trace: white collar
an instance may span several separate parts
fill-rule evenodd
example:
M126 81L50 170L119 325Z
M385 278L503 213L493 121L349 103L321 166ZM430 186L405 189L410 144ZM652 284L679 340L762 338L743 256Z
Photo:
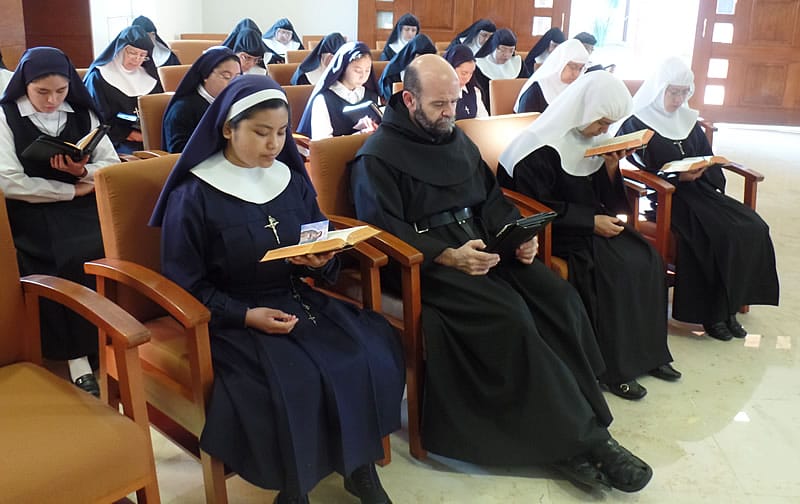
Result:
M402 37L398 37L398 39L394 42L390 44L389 45L389 46L394 52L396 55L407 43L407 41L403 40Z
M171 55L171 49L166 45L161 43L156 40L154 44L154 48L152 52L153 56L153 60L156 66L159 67L165 64Z
M318 67L305 74L310 84L314 85L318 82L325 72L326 69L322 67L322 63Z
M694 91L694 74L686 63L678 58L670 58L661 64L656 73L644 82L633 98L633 113L649 127L665 138L673 140L682 140L688 137L696 123L699 111L689 108L688 101ZM689 95L683 103L675 112L669 113L664 107L664 96L668 85L689 86Z
M289 184L291 177L291 171L287 165L277 160L269 167L244 168L235 165L226 159L223 151L219 151L190 170L194 175L220 191L245 201L257 204L263 204L272 200L283 192Z
M209 94L203 84L199 84L197 88L197 90L198 94L206 100L209 104L213 103L215 98Z
M62 132L68 119L67 114L73 112L73 108L65 101L60 105L58 109L51 113L37 112L27 96L24 95L16 100L17 107L21 116L29 118L40 132L51 136L56 137Z
M124 68L122 64L123 53L125 49L121 49L117 54L110 62L97 68L101 75L106 82L126 95L130 97L136 97L148 94L155 86L157 82L141 65L132 71Z
M268 39L263 39L266 45L278 54L283 57L285 57L287 51L293 51L299 49L299 45L296 41L292 40L287 44L285 45L273 38Z
M360 86L354 90L350 90L339 81L337 81L328 88L343 99L352 104L358 103L363 100L365 95L365 86Z
M22 117L27 117L36 113L39 116L47 116L55 114L57 112L64 112L71 113L75 111L65 99L55 113L48 114L36 111L33 105L27 96L25 94L16 100L19 112Z
M513 79L519 76L522 64L521 56L517 55L512 56L507 62L502 65L497 64L493 53L483 58L478 58L476 61L477 66L485 76L491 80L496 79Z

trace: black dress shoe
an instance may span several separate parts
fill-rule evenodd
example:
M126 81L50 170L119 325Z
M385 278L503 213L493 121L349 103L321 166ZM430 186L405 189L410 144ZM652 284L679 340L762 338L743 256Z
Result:
M348 476L344 478L344 488L349 492L360 499L361 504L392 504L392 502L382 486L374 465L370 463L360 467L355 470Z
M585 455L580 455L552 464L553 468L562 474L574 484L579 487L583 487L608 489L612 488L611 483L606 475L599 470Z
M682 375L679 371L674 368L671 364L667 363L653 369L648 373L651 375L662 380L674 382L680 379Z
M635 380L629 380L631 381L614 384L606 384L606 386L611 393L627 400L638 400L644 397L647 393L646 387L644 387Z
M88 373L75 379L74 384L78 387L87 392L99 398L100 396L100 389L97 381L95 377L92 373Z
M309 504L309 499L307 495L305 495L298 497L291 497L282 492L281 492L274 498L273 504Z
M711 324L703 324L703 327L707 335L715 339L723 341L728 341L732 339L733 335L725 322L718 322Z
M609 439L595 446L588 454L590 461L596 464L599 470L605 474L613 487L624 492L636 492L645 487L652 477L653 472L651 467L642 460L623 447L613 438Z
M740 338L745 338L747 334L746 329L737 321L735 313L726 321L726 325L733 337Z

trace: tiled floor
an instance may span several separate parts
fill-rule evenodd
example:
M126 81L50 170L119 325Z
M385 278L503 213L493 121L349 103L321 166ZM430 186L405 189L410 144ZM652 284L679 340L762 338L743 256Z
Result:
M770 223L776 248L782 288L781 307L756 307L739 319L752 334L747 340L718 341L693 333L698 327L670 323L670 348L685 379L673 385L648 377L641 380L650 392L644 400L634 403L607 395L616 419L611 429L614 437L654 466L654 478L641 493L585 493L543 468L479 467L434 456L422 463L409 457L405 430L392 435L393 462L379 471L384 485L395 503L568 503L572 502L711 503L800 503L800 360L798 330L800 323L800 277L800 133L722 127L715 138L715 151L764 173L767 180L759 187L758 212ZM185 504L204 502L200 465L162 437L154 434L162 502ZM321 482L311 495L312 503L357 504L357 500L343 490L340 477L334 475ZM235 476L227 484L231 503L270 503L274 494L254 487ZM730 176L729 194L739 195L741 185Z

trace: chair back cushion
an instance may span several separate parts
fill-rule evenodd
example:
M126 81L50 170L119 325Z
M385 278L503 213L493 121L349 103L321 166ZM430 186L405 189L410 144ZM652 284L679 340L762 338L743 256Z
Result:
M186 65L191 65L202 55L204 51L211 47L220 45L222 39L216 40L202 40L188 39L186 40L175 40L167 41L170 47L178 56L181 64Z
M227 33L181 33L179 37L182 40L213 40L218 42L220 45L228 35Z
M314 85L308 84L306 85L284 86L284 90L289 104L291 115L291 123L292 131L295 131L299 123L308 101L314 88Z
M293 50L287 51L285 61L286 59L286 63L300 63L311 53L311 49L305 49L303 50Z
M275 63L273 64L267 64L269 76L282 86L290 86L291 78L299 65L299 63Z
M501 115L513 113L513 108L522 87L527 80L522 77L517 79L493 79L489 81L489 89L490 115Z
M163 93L143 95L138 97L138 105L144 149L147 150L158 150L162 149L162 129L164 112L169 101L173 97L173 92Z
M19 361L24 357L23 337L22 336L25 312L24 303L15 248L9 223L4 195L0 192L3 202L0 206L0 366Z
M161 80L162 86L165 92L172 92L176 91L178 85L187 72L191 65L184 64L180 65L161 66L157 69L160 80Z
M310 168L309 173L318 194L318 203L323 213L352 217L356 216L350 194L350 183L347 165L353 158L369 136L356 134L329 138L310 142Z
M509 114L483 118L463 119L455 123L478 147L484 160L488 164L492 171L496 173L499 157L514 138L537 118L540 114L536 112L531 113Z

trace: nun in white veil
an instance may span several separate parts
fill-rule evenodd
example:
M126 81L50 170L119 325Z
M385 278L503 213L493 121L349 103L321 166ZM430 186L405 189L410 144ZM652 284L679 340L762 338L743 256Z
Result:
M741 306L757 304L778 305L779 289L773 246L768 226L758 214L738 201L725 195L725 179L720 165L713 165L704 169L663 176L677 187L672 197L671 227L677 242L677 263L672 315L677 320L703 324L707 335L723 341L746 336L746 331L734 316ZM655 74L645 81L634 97L634 114L620 127L619 135L646 128L655 132L646 149L629 158L640 168L658 174L665 163L689 157L709 156L714 153L697 121L698 113L687 104L694 91L694 77L690 68L679 58L670 58L661 64Z
M537 71L531 75L521 89L513 109L515 113L528 112L543 112L551 102L584 72L590 56L582 43L576 39L571 39L558 45Z
M682 375L669 364L672 360L667 344L667 291L664 265L657 251L618 215L630 213L619 165L625 151L586 158L583 152L608 136L608 126L628 116L632 107L630 94L623 82L607 72L593 72L582 76L569 86L531 126L512 142L500 157L499 181L503 186L531 196L560 214L553 224L553 253L568 260L569 280L578 291L592 321L607 369L599 379L614 394L629 400L641 399L648 392L635 378L647 373L672 382Z

